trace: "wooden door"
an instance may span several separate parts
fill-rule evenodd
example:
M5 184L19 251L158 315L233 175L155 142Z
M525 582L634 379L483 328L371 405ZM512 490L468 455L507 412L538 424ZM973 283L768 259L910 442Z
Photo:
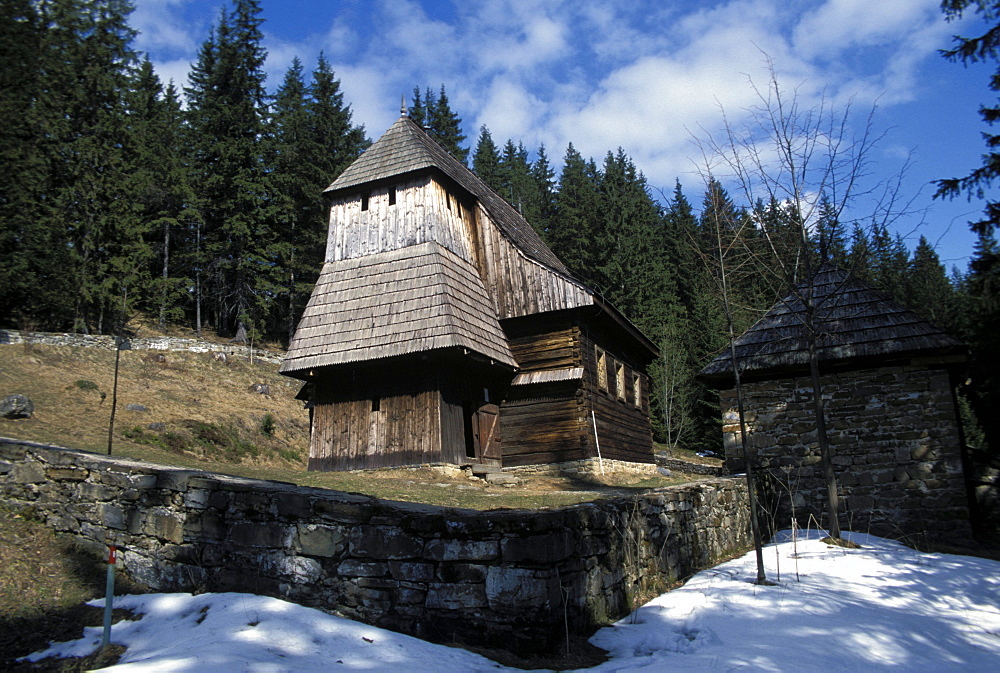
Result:
M478 443L478 456L483 464L489 464L500 465L502 456L499 432L499 406L487 403L480 406L476 415L476 424Z

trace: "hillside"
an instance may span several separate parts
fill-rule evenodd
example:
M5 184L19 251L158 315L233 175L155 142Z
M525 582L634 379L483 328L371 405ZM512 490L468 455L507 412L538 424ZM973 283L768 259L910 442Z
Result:
M490 485L455 470L405 469L359 472L306 472L309 433L307 412L295 398L301 384L277 373L278 365L233 356L218 362L211 354L136 350L121 353L113 455L211 471L365 493L383 498L474 508L558 506L695 480L701 477L676 472L671 477L610 474L599 479L531 476L514 485ZM115 352L92 348L24 344L0 345L0 397L16 393L31 397L36 411L30 420L0 420L0 435L106 454L113 382ZM261 384L267 387L267 395L253 391ZM145 410L129 410L129 405L141 405Z

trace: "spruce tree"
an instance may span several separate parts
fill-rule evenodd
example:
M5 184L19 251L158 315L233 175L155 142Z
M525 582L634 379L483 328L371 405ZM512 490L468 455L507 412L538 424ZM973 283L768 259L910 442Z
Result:
M277 226L282 233L280 245L276 247L285 276L284 291L286 300L280 313L278 333L290 339L324 261L327 226L327 211L321 192L368 146L363 127L353 125L351 111L344 103L339 83L322 53L309 85L305 86L301 65L296 57L275 98L272 125L272 150L270 158L275 197Z
M597 199L598 179L597 170L592 161L586 161L570 143L565 155L555 202L555 213L547 233L547 240L553 251L568 268L583 281L588 283L596 277L595 232L597 224L598 203Z
M193 161L201 198L201 215L205 223L202 249L211 273L209 280L217 331L234 334L241 325L252 331L266 312L267 299L281 280L276 275L269 179L263 159L263 147L260 140L265 134L266 97L263 67L266 54L262 46L260 8L258 0L235 0L232 13L222 12L214 33L204 44L189 79L189 123L195 138Z
M473 170L481 180L495 192L501 195L503 187L503 178L500 163L500 156L499 151L487 127L483 125L480 129L480 133L473 156Z
M135 57L130 45L134 32L126 23L131 8L124 0L68 1L42 5L40 14L45 28L39 58L46 65L39 100L52 140L47 152L50 159L46 198L52 199L53 212L61 213L70 249L70 260L63 272L69 274L74 289L73 328L83 331L106 331L121 319L123 311L120 299L128 286L136 297L141 270L147 268L147 250L143 245L145 224L132 217L132 196L125 187L131 167L126 164L125 151L131 145L124 93Z
M431 130L431 135L441 143L450 154L463 164L467 162L469 150L461 145L467 140L461 129L461 119L451 108L443 83L433 105L428 100L427 104L428 108L427 114L429 119Z
M534 182L533 192L537 200L533 207L534 226L543 236L543 238L547 238L550 225L556 211L555 172L550 165L544 144L538 147L536 160L531 164L530 172Z
M936 252L924 236L921 236L910 261L905 280L906 294L906 304L916 312L926 319L953 333L955 325L954 307L956 295Z
M49 61L63 57L57 50L45 47L47 26L35 3L25 0L11 0L0 5L0 116L4 121L0 128L0 161L5 169L0 172L0 277L0 321L7 326L34 329L65 329L71 326L74 290L71 277L68 241L49 191L54 167L51 162L56 145L55 129L60 125L59 110L47 103L52 101L43 92L50 85L55 65Z

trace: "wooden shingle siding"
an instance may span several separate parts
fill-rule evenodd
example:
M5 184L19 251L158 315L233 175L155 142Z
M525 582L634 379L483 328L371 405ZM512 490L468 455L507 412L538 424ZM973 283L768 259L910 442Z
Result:
M811 288L814 296L818 356L821 364L836 363L844 365L853 361L861 363L878 359L929 354L944 355L963 354L966 348L960 341L879 292L868 287L842 270L825 264L816 274ZM736 339L735 344L741 375L752 377L783 375L808 367L808 344L803 297L811 285L805 281L798 289L778 302L749 330ZM732 369L728 349L711 361L698 376L717 385L731 385Z
M463 164L456 160L439 144L407 117L401 116L388 130L335 180L325 191L335 196L349 192L359 193L368 185L395 179L402 175L433 170L439 171L473 197L489 212L492 220L502 231L504 236L526 255L540 264L568 276L568 270L543 242L540 237L516 210L494 192Z
M284 373L301 372L310 368L363 361L453 347L467 348L497 362L513 367L514 363L503 333L493 313L492 305L473 267L434 242L390 252L326 264L305 310L280 371Z
M476 218L479 226L477 230L480 252L483 262L480 267L487 288L496 303L497 315L501 320L540 313L593 305L593 296L589 289L566 274L560 273L535 261L514 245L505 237L501 228L491 219L488 211L480 207Z

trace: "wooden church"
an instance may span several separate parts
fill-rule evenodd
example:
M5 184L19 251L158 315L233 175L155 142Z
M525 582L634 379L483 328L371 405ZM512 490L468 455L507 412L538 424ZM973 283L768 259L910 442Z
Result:
M309 470L345 470L438 462L516 466L597 458L653 463L646 370L657 348L619 312L570 273L525 219L403 113L390 129L325 190L331 201L326 261L279 371L307 382L300 396L310 409L311 436Z

